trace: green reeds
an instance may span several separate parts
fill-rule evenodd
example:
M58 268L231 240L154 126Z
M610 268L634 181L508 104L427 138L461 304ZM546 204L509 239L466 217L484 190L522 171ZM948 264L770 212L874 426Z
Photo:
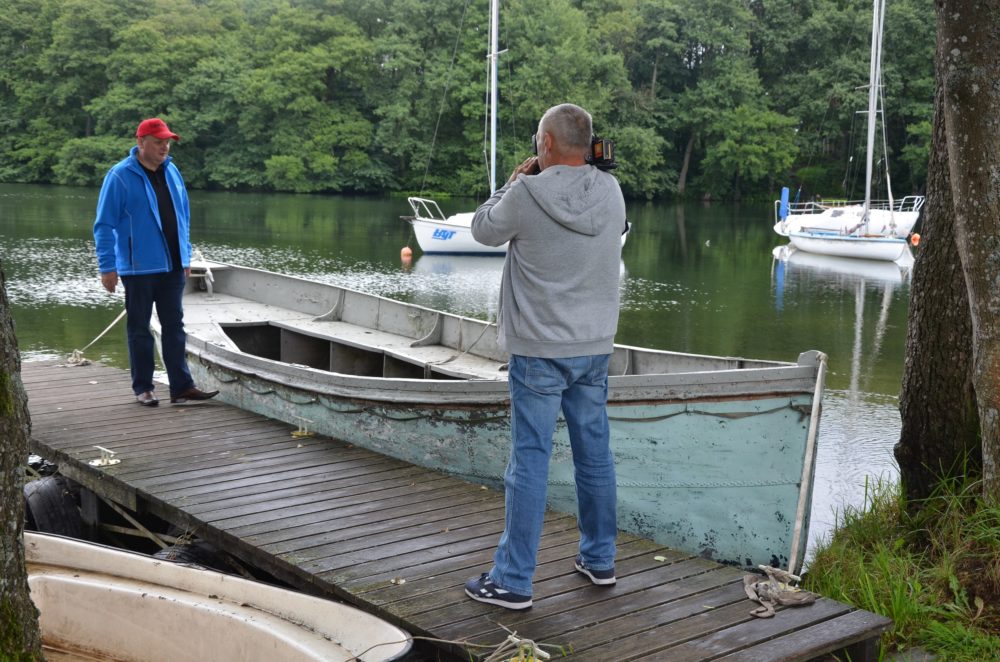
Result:
M983 502L979 481L944 481L933 496L908 513L900 485L880 480L866 484L864 504L861 508L847 507L837 515L837 525L832 538L820 545L805 576L803 587L829 597L894 619L892 628L882 637L883 654L918 647L946 661L1000 660L1000 506Z

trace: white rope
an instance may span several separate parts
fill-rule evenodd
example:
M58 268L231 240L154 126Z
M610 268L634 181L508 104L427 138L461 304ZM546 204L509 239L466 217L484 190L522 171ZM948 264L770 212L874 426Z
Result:
M86 365L90 363L82 354L101 338L117 324L126 314L126 309L123 309L117 317L96 337L81 350L75 348L67 360L67 363L74 365Z
M531 662L538 662L551 659L551 655L542 649L532 640L518 637L515 631L509 635L483 662L512 662L516 661ZM516 657L509 657L512 653Z

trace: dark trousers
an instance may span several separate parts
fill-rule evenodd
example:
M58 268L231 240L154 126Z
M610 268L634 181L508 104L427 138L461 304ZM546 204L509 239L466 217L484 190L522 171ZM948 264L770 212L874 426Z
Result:
M185 283L185 275L183 269L164 273L121 277L124 286L127 315L127 337L133 390L136 395L153 390L154 356L154 340L149 328L154 304L161 327L161 343L162 357L167 373L171 396L176 396L194 385L185 357L186 336L183 324L182 296Z

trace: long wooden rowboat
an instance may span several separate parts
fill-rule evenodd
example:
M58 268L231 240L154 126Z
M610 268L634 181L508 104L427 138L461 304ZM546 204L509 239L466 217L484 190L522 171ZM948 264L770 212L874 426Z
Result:
M385 621L350 606L250 580L60 536L27 532L24 536L28 578L32 599L39 610L43 644L48 660L114 660L118 662L171 662L183 660L239 660L243 662L328 662L360 660L371 662L404 658L412 646L407 633Z
M184 297L187 350L193 375L200 388L221 390L219 399L251 411L291 423L409 462L496 487L501 486L510 446L509 405L505 353L497 346L495 326L481 321L323 283L234 265L205 262L194 265ZM619 489L619 528L712 560L746 568L764 563L798 572L806 548L826 356L818 351L803 352L794 363L697 355L617 345L611 361L608 407ZM551 508L575 514L576 506L570 446L564 423L560 421L554 442L548 494Z

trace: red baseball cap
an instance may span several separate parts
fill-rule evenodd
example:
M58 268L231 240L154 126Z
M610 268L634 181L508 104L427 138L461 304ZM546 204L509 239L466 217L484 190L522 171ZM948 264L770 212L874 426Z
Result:
M151 118L142 121L138 126L135 137L140 138L144 136L151 135L158 139L171 139L179 141L180 137L171 131L165 122L158 118Z

